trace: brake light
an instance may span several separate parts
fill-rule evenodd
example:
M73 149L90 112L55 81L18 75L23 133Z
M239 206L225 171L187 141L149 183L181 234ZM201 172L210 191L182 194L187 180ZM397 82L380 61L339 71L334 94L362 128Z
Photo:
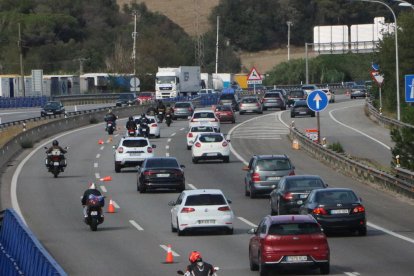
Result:
M228 144L225 140L222 144L223 147L226 147Z
M188 108L188 111L192 112L194 110L192 108Z
M118 153L123 153L124 151L123 147L120 147L117 149Z
M218 119L216 117L213 121L212 119L211 122L218 122Z
M183 209L182 207L181 213L188 213L193 212L196 210L194 208L188 207L184 207Z
M240 107L244 106L243 105L243 103L240 103Z
M289 176L295 175L295 171L293 170L289 172Z
M259 173L253 173L252 177L252 181L255 182L261 181L261 179Z
M315 208L312 212L313 214L318 215L327 215L327 211L323 208L322 207L319 207Z
M188 136L190 138L194 137L193 136L193 133L189 133Z
M148 153L152 153L153 152L153 148L151 147L147 147L147 151Z
M286 200L292 200L293 198L293 194L291 193L287 193L283 195L283 198Z
M351 212L354 213L361 213L365 212L365 208L361 205L357 205L359 206L354 207Z
M224 207L219 207L218 210L221 211L230 211L230 208L227 206L222 206Z
M52 161L59 161L60 160L60 156L52 156L51 160L52 158Z
M198 142L196 143L195 144L196 147L201 147L201 143Z
M268 99L264 98L263 97L262 102L266 102L267 100Z
M150 171L144 171L143 174L145 176L155 175L157 173L154 171L148 170Z
M151 127L157 127L159 125L155 124L152 124Z
M178 169L175 173L176 176L182 176L183 174L183 172L179 170Z
M191 119L191 122L195 122L195 120L193 119Z

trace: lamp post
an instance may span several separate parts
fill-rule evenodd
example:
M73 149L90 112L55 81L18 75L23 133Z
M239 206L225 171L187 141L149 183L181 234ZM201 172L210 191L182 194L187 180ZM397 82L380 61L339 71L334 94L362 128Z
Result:
M396 70L395 68L396 74L396 84L397 104L397 120L400 121L400 101L399 80L399 68L398 47L398 30L397 19L395 14L391 7L387 4L383 2L375 0L360 0L358 1L373 3L377 3L382 5L388 8L391 12L393 16L395 25L395 30L394 34L395 40L395 54Z
M288 42L287 46L288 50L288 62L290 59L290 30L292 25L293 25L292 21L287 21L286 24L287 22L288 30Z
M398 5L401 7L411 7L414 11L414 5L406 1L402 0L393 0L393 1L401 3Z

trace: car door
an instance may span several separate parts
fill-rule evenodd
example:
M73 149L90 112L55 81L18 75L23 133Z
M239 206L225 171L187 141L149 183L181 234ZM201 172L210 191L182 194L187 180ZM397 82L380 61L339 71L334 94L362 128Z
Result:
M250 187L251 179L253 171L252 168L253 168L253 164L255 159L253 158L252 157L249 163L247 172L245 178L245 183L247 190L251 191L250 190Z
M183 199L185 196L184 192L183 194L182 192L177 199L174 206L172 207L171 212L171 221L174 226L178 228L177 221L177 219L178 213L182 206Z
M258 264L259 251L260 251L263 234L266 234L266 230L267 226L266 223L266 219L263 219L258 226L254 235L251 239L251 250L252 258L256 264L257 262Z

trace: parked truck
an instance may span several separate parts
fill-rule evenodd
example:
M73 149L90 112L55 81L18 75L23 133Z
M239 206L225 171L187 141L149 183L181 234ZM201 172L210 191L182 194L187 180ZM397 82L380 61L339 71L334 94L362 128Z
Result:
M156 76L155 85L156 99L173 98L180 96L196 95L201 88L200 67L198 66L181 66L176 68L163 68L159 67Z

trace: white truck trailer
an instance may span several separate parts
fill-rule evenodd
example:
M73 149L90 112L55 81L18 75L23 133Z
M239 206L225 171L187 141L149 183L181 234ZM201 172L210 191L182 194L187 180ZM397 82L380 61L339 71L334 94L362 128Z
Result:
M176 68L163 68L159 67L156 76L155 85L156 99L173 98L180 96L196 95L201 88L200 67L198 66L181 66Z

